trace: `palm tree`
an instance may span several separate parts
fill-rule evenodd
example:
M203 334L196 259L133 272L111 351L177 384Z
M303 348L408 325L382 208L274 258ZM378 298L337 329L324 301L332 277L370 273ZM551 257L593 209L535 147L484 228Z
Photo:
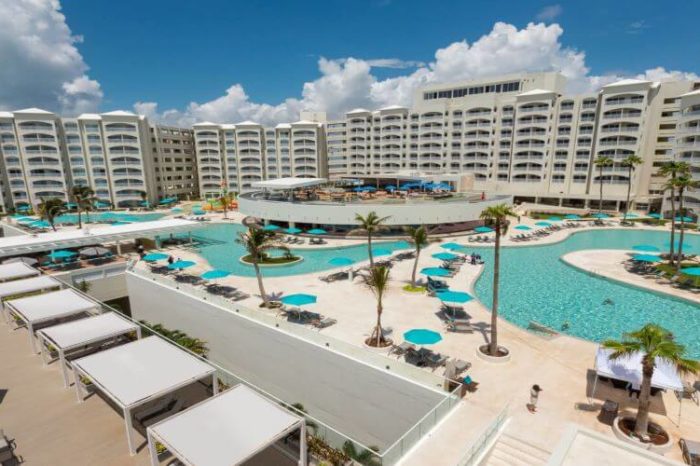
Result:
M501 236L506 234L508 229L507 217L516 215L508 204L500 204L488 207L481 213L480 218L488 221L494 224L495 232L494 266L493 279L493 293L491 317L491 336L489 346L489 354L492 356L498 356L497 328L498 318L498 299L499 285L500 263L500 240Z
M61 215L64 211L64 203L62 199L58 198L41 198L41 201L38 207L40 217L48 222L54 231L56 231L55 224L55 217Z
M383 298L388 288L390 273L390 269L385 266L381 265L379 266L371 266L367 274L363 276L364 284L370 289L377 299L377 320L368 342L375 341L376 347L380 347L385 340L381 323L381 318L383 310Z
M622 341L607 340L602 343L602 347L613 350L608 359L613 360L630 357L639 352L643 353L642 364L642 375L641 392L639 396L639 405L635 425L635 434L639 437L647 436L650 401L651 382L657 360L663 361L674 366L679 375L683 375L697 373L700 369L700 362L685 358L685 346L675 342L672 334L667 330L655 324L650 323L636 331L624 334Z
M218 199L223 208L224 218L227 218L228 206L230 201L229 200L229 196L227 192L224 192Z
M372 235L387 228L382 224L391 217L380 217L373 211L364 216L360 214L356 214L355 219L359 224L359 227L353 231L353 232L367 235L368 243L368 251L370 266L374 265L372 250Z
M684 238L685 210L683 205L684 199L684 194L687 190L691 190L698 187L698 183L685 174L676 178L673 183L678 194L679 198L680 231L678 249L678 259L676 263L676 272L680 273L683 257L682 251Z
M660 175L670 178L664 186L664 191L671 191L671 231L669 255L670 259L670 264L673 265L675 256L674 252L675 244L675 223L676 211L675 207L676 191L675 180L678 175L686 174L690 172L690 167L686 162L670 161L662 165L659 171Z
M266 256L267 252L274 249L278 249L287 252L288 250L287 246L280 242L278 236L275 232L263 230L262 229L250 227L247 232L239 232L236 242L240 244L246 249L249 259L252 261L255 271L260 293L263 301L263 306L267 307L269 303L268 297L265 291L259 264Z
M627 194L623 219L623 223L627 223L627 216L629 209L630 200L630 196L632 181L632 175L635 167L644 162L641 158L635 155L630 155L621 161L622 166L628 168L628 179Z
M72 195L75 201L78 217L78 222L79 224L78 229L82 229L82 212L85 211L86 212L92 209L92 205L94 200L94 191L90 187L81 185L79 186L74 186L72 189Z
M602 213L603 193L603 168L613 165L614 161L610 157L602 156L598 156L594 161L595 166L599 169L599 185L600 183L599 192L599 213Z
M419 227L407 227L406 232L409 237L409 241L415 246L415 259L412 271L411 280L411 286L416 287L416 276L420 253L423 248L428 245L428 232L425 226L421 226Z

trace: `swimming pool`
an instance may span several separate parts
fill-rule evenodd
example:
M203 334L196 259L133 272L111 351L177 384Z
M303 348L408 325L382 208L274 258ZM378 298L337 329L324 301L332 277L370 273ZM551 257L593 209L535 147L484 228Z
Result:
M685 344L691 357L700 359L700 306L664 295L646 291L585 273L564 263L560 257L570 252L587 249L628 249L637 244L652 244L664 250L670 234L662 232L631 230L595 230L575 233L562 242L548 245L503 248L501 252L501 269L499 303L499 315L521 327L526 328L532 320L570 335L594 341L620 337L623 332L637 329L649 322L660 324L674 333L679 342ZM493 248L478 248L486 263L484 272L475 284L475 294L489 309L492 303ZM685 243L690 245L692 252L700 251L700 235L686 235ZM568 328L561 327L568 323Z
M247 230L242 225L234 224L212 224L206 228L197 231L196 236L210 241L197 249L199 254L203 257L215 268L225 270L240 276L254 276L255 272L252 266L240 263L239 258L246 254L243 247L235 242L239 233ZM277 267L262 267L263 276L269 277L293 275L317 272L338 267L330 265L328 261L334 257L340 256L350 258L356 262L368 259L366 243L361 245L334 248L298 249L290 248L294 254L303 257L303 261L289 265ZM405 241L381 242L381 248L393 251L409 248L409 244Z
M117 221L124 222L141 222L159 220L167 214L161 213L136 213L116 212L106 211L108 212L88 213L90 214L83 213L81 216L83 222L87 222L88 218L90 222L113 222ZM73 213L67 213L56 217L55 222L65 224L78 224L78 215Z

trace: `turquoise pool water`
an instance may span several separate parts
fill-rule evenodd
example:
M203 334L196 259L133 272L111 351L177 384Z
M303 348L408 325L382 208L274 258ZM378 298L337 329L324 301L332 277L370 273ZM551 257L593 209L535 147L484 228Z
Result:
M502 248L499 302L499 315L523 328L531 321L536 321L567 334L594 341L620 337L623 332L636 329L649 322L657 323L672 331L678 340L687 346L690 357L700 358L700 306L663 295L646 291L587 274L561 262L560 257L569 252L587 249L627 249L638 244L652 244L665 250L669 235L662 232L626 230L597 230L576 233L558 244L535 246ZM477 248L486 263L485 269L475 286L476 295L489 309L492 303L493 250L489 248ZM685 235L692 252L700 251L700 235ZM566 323L569 329L561 328Z
M240 276L255 276L254 270L252 266L240 263L239 258L246 254L244 248L235 242L239 232L246 231L245 227L235 224L213 224L204 229L197 231L196 236L210 241L210 243L199 248L198 252L215 268L225 270ZM303 261L295 264L278 267L263 267L263 276L284 276L310 273L335 268L327 263L331 258L340 256L350 258L357 262L368 259L366 244L339 248L299 249L290 248L294 254L303 257ZM381 247L394 251L411 247L406 241L395 241L393 242L381 243Z
M82 219L84 223L89 218L90 222L113 222L117 221L128 222L141 222L157 220L165 216L163 213L151 213L135 214L120 212L97 212L99 213L82 214ZM73 224L78 224L78 214L68 213L59 216L55 218L56 223Z

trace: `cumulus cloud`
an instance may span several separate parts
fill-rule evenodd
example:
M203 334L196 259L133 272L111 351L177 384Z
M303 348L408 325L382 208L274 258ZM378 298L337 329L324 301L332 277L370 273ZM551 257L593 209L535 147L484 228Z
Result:
M563 11L562 5L557 4L547 6L540 10L536 16L537 20L542 21L551 21L555 19L561 15Z
M511 24L496 22L490 32L471 43L465 40L452 43L436 51L433 60L426 64L396 59L320 58L318 63L320 76L316 79L303 84L300 97L289 98L279 104L273 105L251 101L239 83L228 88L223 96L206 103L190 103L184 110L169 110L159 113L157 105L152 102L138 103L134 109L154 119L180 125L204 120L233 123L244 120L253 120L268 125L297 119L301 110L325 111L332 119L357 106L373 109L389 105L411 105L415 91L424 85L513 73L545 71L560 71L567 79L567 92L578 93L592 92L609 83L627 77L652 80L699 79L695 73L654 68L641 73L592 75L587 65L585 52L562 45L563 28L557 24L531 23L520 29ZM409 72L381 80L372 74L372 67L391 67L397 69L416 68Z
M74 114L86 111L95 111L102 98L100 84L87 76L88 67L76 46L83 38L72 34L61 11L58 0L0 0L0 76L0 109L13 110L24 107L39 107L65 114Z

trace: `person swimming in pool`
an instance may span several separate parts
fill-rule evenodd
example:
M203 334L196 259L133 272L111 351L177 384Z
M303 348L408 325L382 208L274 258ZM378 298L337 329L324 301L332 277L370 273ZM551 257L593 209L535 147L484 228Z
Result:
M614 301L610 298L606 298L603 302L604 305L614 305Z

